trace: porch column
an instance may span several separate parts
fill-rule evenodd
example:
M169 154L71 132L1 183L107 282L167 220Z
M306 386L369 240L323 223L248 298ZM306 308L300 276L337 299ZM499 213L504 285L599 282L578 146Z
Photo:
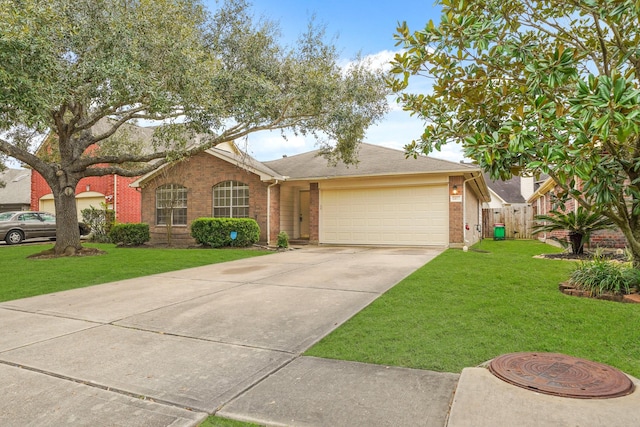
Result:
M270 211L269 218L269 230L268 243L273 244L277 241L277 237L280 231L280 184L270 187L270 206L268 207Z
M310 210L309 217L309 242L315 244L319 244L319 190L318 183L310 183L309 210Z
M449 241L450 246L460 246L464 244L464 234L463 229L464 225L463 205L462 201L452 201L452 199L449 195ZM457 188L458 194L462 195L464 179L464 176L449 176L449 194L452 195L454 184Z

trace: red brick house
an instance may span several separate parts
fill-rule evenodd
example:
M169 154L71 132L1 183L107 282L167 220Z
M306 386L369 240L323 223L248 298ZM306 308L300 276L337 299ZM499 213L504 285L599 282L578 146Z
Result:
M128 178L115 175L83 178L76 188L76 198L79 220L81 220L81 210L92 206L99 209L102 203L106 203L107 207L115 211L116 219L120 223L135 222L141 222L141 194L129 185L137 178ZM34 170L31 177L31 210L38 210L55 213L54 199L50 188L42 176Z
M551 177L543 181L527 201L532 206L534 215L545 215L556 208L556 194L560 193L561 189ZM589 241L586 247L597 248L597 247L610 248L626 248L627 242L622 232L618 229L611 230L600 230L592 233ZM566 240L568 232L564 231L556 231L549 233L542 233L537 236L538 239L545 241L548 239L553 239ZM570 199L565 204L565 211L569 212L577 209L577 204L574 199Z
M142 221L150 224L152 240L161 241L166 238L166 223L170 220L173 239L190 239L189 224L198 217L248 217L256 220L261 230L261 241L274 244L279 231L285 231L291 239L307 239L313 243L340 244L433 246L444 247L470 245L480 239L479 228L482 218L482 203L489 200L489 193L480 169L474 165L457 163L426 157L406 159L402 151L366 144L360 145L358 165L348 167L343 164L332 166L316 151L260 163L240 151L232 144L223 144L197 155L173 168L166 166L135 181L132 186L140 189L142 196ZM170 215L166 205L170 196L174 207Z
M81 221L81 210L92 206L99 209L102 203L106 204L108 208L114 210L117 221L123 223L141 221L141 196L139 192L129 185L137 179L124 177L113 174L108 176L82 178L76 188L76 198L78 217ZM31 210L38 210L55 213L54 199L50 188L42 176L34 170L31 176ZM153 129L124 124L120 132L127 132L132 139L140 141L144 144L151 140L153 133ZM38 150L36 155L52 155L55 135L48 135ZM104 122L98 122L94 128L94 132L104 132Z

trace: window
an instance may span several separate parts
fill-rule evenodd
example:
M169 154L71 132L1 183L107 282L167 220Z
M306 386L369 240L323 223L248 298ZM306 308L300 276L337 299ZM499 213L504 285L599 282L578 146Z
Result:
M233 218L245 218L249 217L249 186L243 183L235 181L225 181L214 186L213 191L213 216L218 218L222 217Z
M39 216L35 213L24 213L26 214L22 214L18 217L18 221L23 222L40 222L41 220Z
M56 219L54 215L49 213L39 213L39 215L44 222L47 223L55 223L56 221Z
M187 189L181 185L173 184L169 184L156 188L156 224L161 225L167 225L168 223L172 225L187 225Z

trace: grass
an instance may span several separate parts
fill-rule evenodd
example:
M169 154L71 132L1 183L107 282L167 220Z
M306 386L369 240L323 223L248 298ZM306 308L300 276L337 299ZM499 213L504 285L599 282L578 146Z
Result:
M96 247L108 253L104 255L83 257L71 257L51 259L26 259L30 255L51 248L53 245L29 245L6 247L0 247L0 301L5 301L81 287L153 274L267 254L272 252L266 251L235 249L216 250L212 249L160 249L138 248L120 248L110 244L84 244L88 247Z
M567 296L558 291L558 283L567 279L575 264L566 261L533 259L533 255L554 251L548 246L534 241L483 241L480 248L490 253L448 250L404 280L308 351L306 355L320 357L458 373L465 367L476 366L501 354L525 351L557 352L609 364L640 378L640 305L619 303Z
M213 416L209 416L204 422L199 425L199 427L260 427L260 424L256 424L252 423L239 421Z

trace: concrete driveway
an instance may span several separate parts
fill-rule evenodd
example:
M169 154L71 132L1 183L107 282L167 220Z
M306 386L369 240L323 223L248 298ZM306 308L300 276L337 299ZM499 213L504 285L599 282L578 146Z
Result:
M420 425L443 425L458 374L430 375L426 372L300 357L301 353L422 265L441 253L439 249L340 247L311 247L277 254L178 271L2 303L0 309L0 426L49 426L72 425L111 426L195 426L213 412L231 417L283 425L368 425L389 415L396 422L419 410ZM437 388L446 399L435 400L424 392L425 387ZM310 396L297 389L302 381L321 394ZM340 386L349 383L354 389Z

